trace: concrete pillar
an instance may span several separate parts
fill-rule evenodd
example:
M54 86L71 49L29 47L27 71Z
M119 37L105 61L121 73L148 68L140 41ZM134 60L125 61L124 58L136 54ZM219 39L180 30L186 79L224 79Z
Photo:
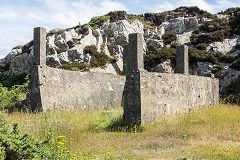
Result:
M34 36L33 34L34 38L33 42L34 48L34 63L32 64L37 65L46 65L46 29L42 27L36 27L38 28L34 28Z
M127 55L124 55L127 57L125 61L127 68L127 72L131 72L135 70L142 69L144 69L143 52L143 35L139 33L134 33L129 35L129 43L127 49Z
M140 79L141 71L145 70L144 69L143 54L143 47L142 38L143 38L142 34L136 33L129 35L129 44L127 47L126 53L124 55L124 65L126 69L126 80L125 84L123 100L124 100L124 113L123 118L125 123L130 124L137 124L137 125L141 124L141 96Z
M189 67L188 52L188 46L186 45L180 45L182 46L177 46L176 64L176 68L175 72L178 73L185 74L189 74Z

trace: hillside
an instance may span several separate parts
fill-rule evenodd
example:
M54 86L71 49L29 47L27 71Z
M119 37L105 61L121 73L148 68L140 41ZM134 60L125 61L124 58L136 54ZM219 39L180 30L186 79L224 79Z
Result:
M145 69L149 71L174 73L175 65L176 45L185 44L189 45L190 74L205 76L210 76L213 74L220 79L220 90L223 94L223 98L230 97L232 102L236 100L240 93L231 94L224 88L238 81L240 72L240 27L240 8L230 8L218 14L214 15L195 7L181 7L171 11L160 13L146 13L142 15L136 15L128 14L124 11L115 11L102 16L92 18L88 24L80 25L66 29L55 29L48 32L47 41L47 65L51 67L56 67L70 70L109 73L114 74L121 74L123 69L123 64L122 59L124 47L128 44L128 34L136 32L144 34L144 55ZM29 74L31 64L33 57L32 41L23 46L15 46L12 50L5 58L0 61L0 67L3 77L15 75Z

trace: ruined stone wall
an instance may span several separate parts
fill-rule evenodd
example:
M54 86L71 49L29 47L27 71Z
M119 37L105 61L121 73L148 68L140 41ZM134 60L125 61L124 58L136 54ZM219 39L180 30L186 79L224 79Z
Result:
M120 106L122 101L122 95L124 87L125 81L125 77L121 76L117 76L97 73L82 72L74 71L70 71L53 68L46 66L46 29L39 27L34 29L34 62L31 68L31 79L29 85L30 91L28 95L28 101L30 106L32 110L36 110L43 111L55 109L65 109L86 108L88 107L99 108L111 105L112 106Z
M141 115L142 123L145 123L161 119L168 115L172 115L178 113L183 113L192 109L195 107L211 105L218 104L219 100L219 84L218 79L209 77L195 76L191 75L177 74L155 73L141 72L140 75L141 100L142 107L141 110Z
M95 108L99 108L111 105L112 106L120 106L121 104L123 90L125 82L125 77L109 75L97 73L80 72L74 71L70 71L52 68L46 66L38 68L38 73L40 81L40 90L42 97L41 99L42 103L42 108L44 111L54 109L71 109L92 107Z
M194 108L201 106L214 105L219 103L219 80L213 77L208 77L189 75L188 72L188 47L184 46L178 47L177 57L178 67L178 72L183 74L155 73L150 73L143 69L143 65L137 65L139 64L143 64L142 56L143 56L142 49L138 49L139 47L135 45L141 45L142 39L140 34L129 35L129 43L127 51L128 57L132 57L133 56L138 58L128 58L132 60L126 63L132 63L132 65L126 67L126 79L124 91L124 115L123 117L125 122L128 123L142 124L152 122L163 118L168 115L173 115L177 113L182 113Z

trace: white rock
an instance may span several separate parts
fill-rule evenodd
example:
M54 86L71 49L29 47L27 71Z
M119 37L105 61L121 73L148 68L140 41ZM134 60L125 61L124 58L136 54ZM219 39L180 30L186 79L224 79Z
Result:
M194 17L190 17L186 18L182 17L177 17L179 18L170 19L168 22L164 22L160 25L166 29L164 30L171 32L175 34L182 34L184 32L188 31L192 31L198 28L198 20Z
M16 57L21 50L19 49L12 49L5 58L1 59L0 64L1 65L10 65L11 61Z
M183 34L179 34L177 35L177 39L180 45L182 45L190 42L190 39L192 35L192 31L188 32L184 32Z
M59 57L57 57L59 60L61 64L66 64L70 62L70 61L68 57L68 53L67 52L63 52L57 55Z
M166 73L174 73L174 70L171 65L171 60L169 59L159 64L153 68L154 73L155 72Z
M210 44L207 48L207 51L218 52L222 52L224 54L228 54L233 48L234 50L234 47L237 43L238 42L238 38L233 38L231 39L226 39L222 42L214 42Z
M65 31L61 34L61 36L65 41L66 42L71 41L73 38L78 39L79 37L79 36L74 29L69 29L71 30Z
M17 75L27 73L25 74L30 73L30 66L31 62L29 60L29 54L27 53L23 53L23 54L16 56L12 61L9 69L9 73L7 74L12 75Z

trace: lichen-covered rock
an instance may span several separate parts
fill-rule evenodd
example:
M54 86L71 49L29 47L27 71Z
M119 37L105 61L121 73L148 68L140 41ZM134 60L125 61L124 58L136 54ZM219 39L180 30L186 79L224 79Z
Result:
M0 66L3 65L5 65L10 66L11 62L18 54L19 53L21 52L21 49L12 49L5 58L1 59L0 62Z
M175 34L182 34L184 32L192 31L198 28L198 21L196 17L189 17L187 18L181 17L177 18L175 18L161 24L163 25L160 26L163 26L165 30L171 32Z
M17 56L12 60L9 70L8 75L13 75L26 74L30 73L30 64L31 66L30 57L31 55L27 53L23 53L23 54Z
M186 44L190 42L190 39L192 35L192 31L188 32L184 32L183 34L179 34L177 35L177 39L180 45Z
M61 65L61 62L60 64L59 60L56 55L51 55L49 56L48 56L46 60L46 64L51 67L56 67Z
M159 64L153 68L154 73L155 72L166 73L174 73L174 70L171 63L171 59L170 61L169 59Z
M226 54L230 53L234 48L238 42L239 40L239 38L234 38L230 39L225 39L224 41L220 42L214 42L210 44L207 48L208 51L216 52L220 52Z

